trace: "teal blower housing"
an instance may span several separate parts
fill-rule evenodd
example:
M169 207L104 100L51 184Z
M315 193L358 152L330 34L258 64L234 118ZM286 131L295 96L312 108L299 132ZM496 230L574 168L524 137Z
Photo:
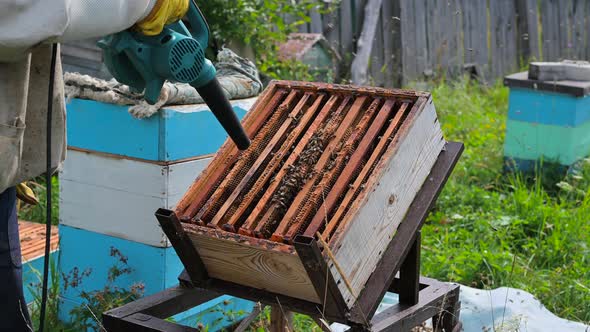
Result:
M191 0L187 16L191 31L180 21L167 25L158 36L146 36L131 29L108 36L98 42L103 51L105 64L112 75L120 82L129 86L134 90L139 92L144 91L144 99L151 104L155 104L159 97L162 87L166 80L173 82L187 83L195 88L239 149L244 150L249 147L250 141L233 110L218 81L215 76L216 72L215 67L205 56L205 50L208 44L209 34L209 28L202 14L196 4Z

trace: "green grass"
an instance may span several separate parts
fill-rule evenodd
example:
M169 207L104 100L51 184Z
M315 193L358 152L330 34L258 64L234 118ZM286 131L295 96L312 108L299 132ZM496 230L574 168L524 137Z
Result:
M20 209L18 214L19 220L22 220L46 224L46 184L44 176L40 176L28 182L28 185L35 193L39 201L39 204L35 206L24 204L20 204ZM52 224L57 225L59 221L59 181L57 175L52 176Z
M428 276L481 288L492 288L507 286L523 289L535 295L549 310L564 318L590 323L590 162L582 162L578 171L570 175L557 185L541 180L543 176L539 174L531 180L516 174L502 174L502 150L508 102L508 89L499 85L485 88L462 81L454 84L440 84L431 89L446 139L464 142L466 149L452 176L449 180L423 230L422 273Z

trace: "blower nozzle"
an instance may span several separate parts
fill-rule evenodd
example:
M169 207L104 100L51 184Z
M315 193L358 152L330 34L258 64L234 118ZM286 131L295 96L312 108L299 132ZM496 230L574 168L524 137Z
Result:
M240 150L246 150L250 145L250 140L243 128L233 109L217 79L215 78L201 87L195 87L197 91L200 95L233 141Z

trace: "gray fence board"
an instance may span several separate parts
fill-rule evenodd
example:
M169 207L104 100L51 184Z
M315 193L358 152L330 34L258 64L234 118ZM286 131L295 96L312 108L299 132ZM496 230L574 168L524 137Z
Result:
M394 26L394 22L395 18L393 1L383 0L381 13L382 17L382 28L383 32L382 36L383 40L383 72L384 70L383 86L388 87L393 87L396 79L396 73L399 69L395 63L395 59L394 54L396 50L394 50L394 37L395 33Z
M587 0L574 0L572 5L571 18L572 22L571 29L571 38L572 58L577 59L585 59L587 39L586 28L585 16L586 8L589 5Z
M517 27L518 31L517 36L518 40L518 49L521 56L524 60L534 59L541 60L539 44L539 27L538 22L539 18L538 11L538 4L537 0L516 0L517 22Z
M491 68L493 77L499 77L506 73L518 69L518 60L516 34L516 9L512 0L496 0L490 2L489 9L490 21L491 59Z
M370 70L371 76L370 81L376 86L383 86L385 79L385 71L383 67L385 63L384 54L384 24L382 14L382 9L381 9L374 40L373 42L373 46L370 65ZM389 0L383 0L386 2Z
M590 0L384 0L381 9L381 21L376 35L371 57L370 70L373 84L381 86L398 86L406 82L423 79L426 74L438 75L445 74L456 75L464 64L476 64L485 79L494 80L518 69L521 64L529 60L556 61L564 59L590 59ZM304 27L306 32L320 29L341 54L345 67L349 65L355 55L357 40L362 30L365 0L342 0L338 9L332 14L312 16L312 22Z
M542 40L542 55L544 60L551 61L556 61L560 56L560 28L559 24L560 18L559 1L555 0L541 0L541 6Z
M488 63L489 59L487 17L487 0L461 0L461 9L464 50L464 63L478 64L481 72L487 71Z

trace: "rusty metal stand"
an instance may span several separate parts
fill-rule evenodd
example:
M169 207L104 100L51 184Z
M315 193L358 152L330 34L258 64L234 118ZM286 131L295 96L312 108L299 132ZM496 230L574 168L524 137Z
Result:
M317 292L325 295L325 303L318 304L209 277L203 267L193 263L201 261L198 253L188 250L179 255L183 263L190 260L190 271L185 270L179 277L180 285L104 313L103 324L108 331L200 331L196 329L168 322L164 319L226 294L273 306L279 305L284 314L290 311L309 315L321 324L327 321L344 323L352 327L349 331L407 331L432 318L434 331L456 332L462 328L459 319L460 306L458 285L441 282L420 276L420 230L430 210L452 171L463 150L463 143L449 142L439 157L430 174L415 198L407 213L373 273L351 308L345 303L331 274L326 275L327 267L315 238L299 236L294 241L295 248ZM174 215L164 214L157 215L175 249L182 248L185 242L175 231L179 224ZM399 303L376 315L376 311L387 290L399 294ZM322 329L328 331L327 324L322 324Z

